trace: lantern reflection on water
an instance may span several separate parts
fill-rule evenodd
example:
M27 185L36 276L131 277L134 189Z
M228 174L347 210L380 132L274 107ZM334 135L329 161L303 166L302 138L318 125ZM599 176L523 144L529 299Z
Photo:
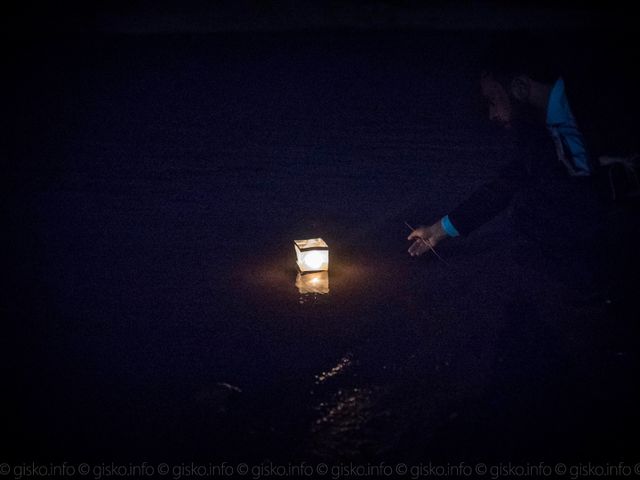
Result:
M296 279L295 286L297 287L300 294L325 294L329 293L329 278L327 270L320 272L298 273Z

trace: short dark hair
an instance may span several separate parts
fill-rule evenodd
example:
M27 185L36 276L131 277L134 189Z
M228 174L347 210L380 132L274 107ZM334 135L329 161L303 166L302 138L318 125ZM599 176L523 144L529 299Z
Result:
M481 72L488 74L507 87L513 78L519 75L528 75L531 79L548 84L555 82L561 74L560 66L553 49L544 35L527 32L505 32L503 33L495 34L489 39L488 46L481 60Z

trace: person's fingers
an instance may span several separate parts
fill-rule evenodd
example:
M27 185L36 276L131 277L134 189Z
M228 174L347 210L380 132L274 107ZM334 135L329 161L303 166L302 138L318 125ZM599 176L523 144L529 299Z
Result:
M423 238L428 236L429 235L429 231L426 227L422 227L414 230L412 232L409 236L408 239L409 240L417 238Z
M407 240L411 240L415 238L419 238L420 236L419 232L417 230L413 230L409 236L408 236Z
M421 255L425 252L428 247L426 247L424 243L421 239L417 239L411 246L408 251L411 256L417 256Z
M412 256L416 256L418 251L418 243L417 241L413 243L412 243L408 250L408 253Z

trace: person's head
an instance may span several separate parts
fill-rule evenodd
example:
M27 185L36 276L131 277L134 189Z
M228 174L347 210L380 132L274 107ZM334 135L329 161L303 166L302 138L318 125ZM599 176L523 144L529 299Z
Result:
M516 120L524 116L537 113L541 115L545 113L550 90L560 74L551 54L546 48L543 41L531 36L509 34L494 42L483 61L480 78L481 93L486 102L490 119L504 126L508 127Z

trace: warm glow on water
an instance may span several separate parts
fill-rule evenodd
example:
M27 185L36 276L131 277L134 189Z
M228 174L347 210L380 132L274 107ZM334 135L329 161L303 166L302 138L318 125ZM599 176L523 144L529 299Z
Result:
M281 318L292 316L298 318L301 313L300 308L310 309L309 314L316 314L318 303L299 305L300 295L320 295L328 297L321 301L331 312L324 312L326 324L338 323L338 317L349 316L354 323L353 310L356 305L365 306L388 303L389 299L404 291L406 273L400 257L381 258L377 256L369 256L361 252L341 250L339 244L331 271L317 272L300 272L296 264L296 258L292 255L287 245L282 251L263 256L250 257L241 265L237 265L232 274L236 291L245 302L263 310L278 312ZM324 251L308 252L304 260L305 264L312 268L325 261Z
M329 276L328 272L324 271L325 272L298 273L295 282L295 286L297 287L300 294L329 294Z

